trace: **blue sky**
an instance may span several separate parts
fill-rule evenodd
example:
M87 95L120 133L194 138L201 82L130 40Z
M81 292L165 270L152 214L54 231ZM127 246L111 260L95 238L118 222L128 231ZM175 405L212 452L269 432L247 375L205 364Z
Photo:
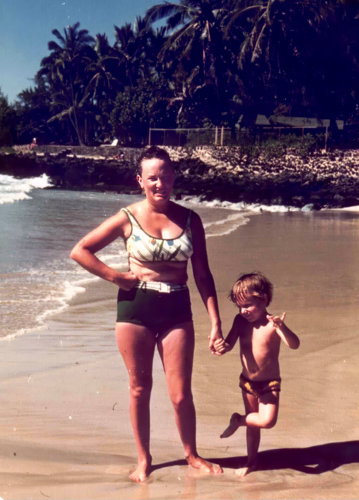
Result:
M155 4L162 3L162 0L0 0L0 88L5 96L12 102L16 99L16 95L33 84L32 79L40 67L40 60L48 54L47 42L55 38L51 31L56 28L62 33L65 26L80 22L80 28L87 29L93 37L98 33L105 33L112 44L114 40L114 25L121 27L127 22L133 23L137 16L143 16L148 8Z

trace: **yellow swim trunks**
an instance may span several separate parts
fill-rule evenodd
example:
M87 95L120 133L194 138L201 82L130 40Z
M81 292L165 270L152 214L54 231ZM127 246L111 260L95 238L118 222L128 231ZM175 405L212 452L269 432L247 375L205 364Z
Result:
M280 392L281 379L279 378L271 380L255 381L251 380L247 378L241 373L239 380L239 387L245 392L254 396L258 398L262 395L271 392Z

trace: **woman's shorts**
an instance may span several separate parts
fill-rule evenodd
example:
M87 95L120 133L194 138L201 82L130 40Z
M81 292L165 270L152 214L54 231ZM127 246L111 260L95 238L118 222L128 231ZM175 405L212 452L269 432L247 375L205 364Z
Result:
M119 289L118 295L117 312L117 322L125 322L140 325L150 329L156 334L161 334L165 331L175 327L177 325L184 322L192 321L192 316L189 289L186 287L180 290L165 293L144 288L134 288L129 291Z

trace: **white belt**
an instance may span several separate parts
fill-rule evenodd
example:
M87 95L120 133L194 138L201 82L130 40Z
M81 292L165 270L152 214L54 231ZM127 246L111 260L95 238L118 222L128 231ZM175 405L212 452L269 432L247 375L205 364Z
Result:
M175 291L179 291L187 289L187 285L185 284L177 284L161 282L149 281L139 281L135 286L136 288L153 290L157 291L161 293L170 293Z

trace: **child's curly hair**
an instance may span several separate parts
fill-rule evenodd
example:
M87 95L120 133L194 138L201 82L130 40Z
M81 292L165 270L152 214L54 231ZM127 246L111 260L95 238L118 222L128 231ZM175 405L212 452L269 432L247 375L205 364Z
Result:
M266 307L270 304L273 294L273 285L261 272L253 272L240 275L234 284L230 292L229 297L232 302L238 305L238 301L244 301L250 297L257 297L262 299L266 299Z

